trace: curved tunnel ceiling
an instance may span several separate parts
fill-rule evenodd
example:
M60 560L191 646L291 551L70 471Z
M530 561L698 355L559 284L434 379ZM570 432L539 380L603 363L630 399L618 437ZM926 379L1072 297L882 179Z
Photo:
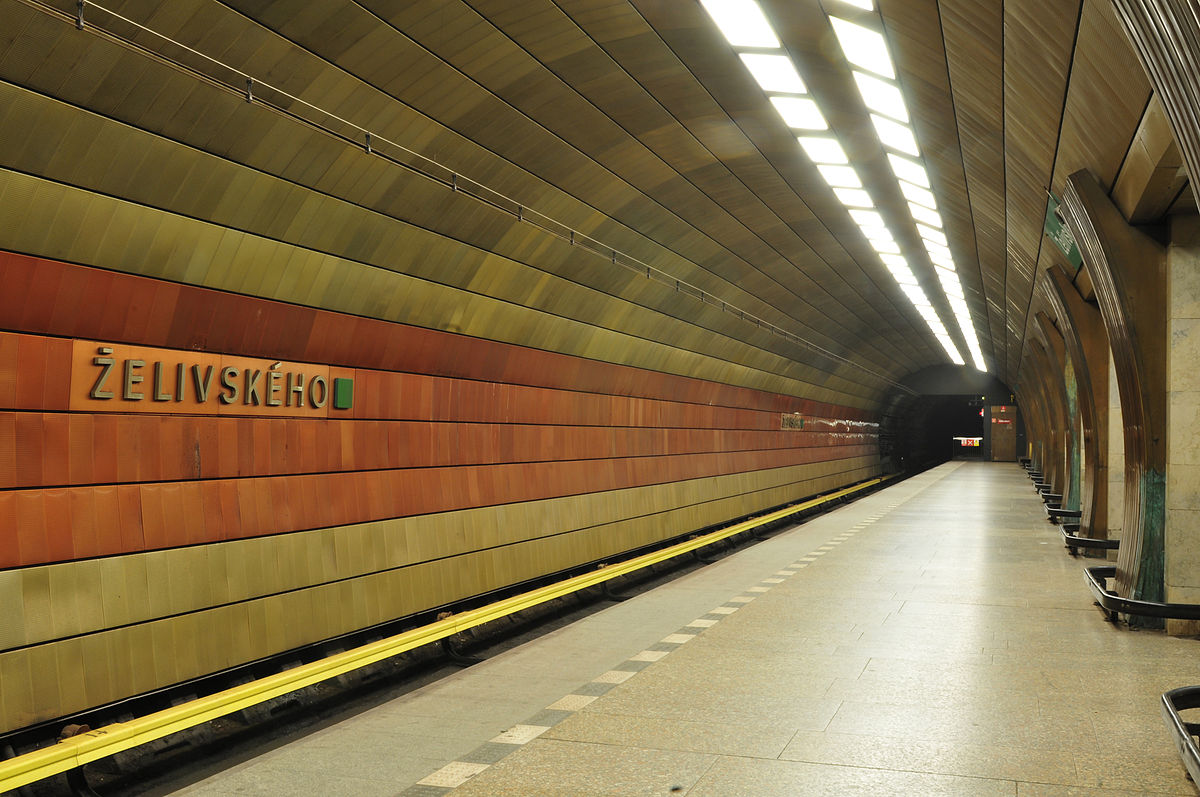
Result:
M948 362L946 353L703 6L692 0L330 0L326 2L175 0L168 4L115 0L86 4L83 30L76 30L74 0L0 0L8 31L0 39L0 168L4 169L0 247L856 406L875 407L912 373ZM1107 1L881 0L868 12L842 0L762 0L761 8L886 220L903 252L923 252L906 203L830 23L830 13L858 20L885 36L985 363L1001 382L1016 384L1034 306L1036 274L1062 257L1042 233L1049 189L1059 194L1066 175L1085 167L1113 191L1141 125L1155 105L1149 84ZM912 257L912 269L962 354L968 351L928 257ZM1191 208L1191 195L1178 184L1167 204Z

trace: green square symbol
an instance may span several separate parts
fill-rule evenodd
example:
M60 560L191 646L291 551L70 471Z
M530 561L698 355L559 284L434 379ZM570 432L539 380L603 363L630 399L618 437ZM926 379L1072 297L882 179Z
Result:
M333 381L333 409L350 409L353 404L353 380L346 378L335 378Z

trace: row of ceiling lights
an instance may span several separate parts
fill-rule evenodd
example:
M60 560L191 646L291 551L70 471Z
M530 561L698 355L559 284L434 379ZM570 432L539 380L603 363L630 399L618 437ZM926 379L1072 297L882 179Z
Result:
M814 100L808 94L805 83L755 0L700 0L787 125L798 132L797 140L856 224L953 362L962 365L965 361L925 293L900 248ZM927 253L953 311L976 368L986 368L926 170L913 132L885 39L879 31L831 14L828 19L848 61L870 118L891 165ZM874 10L873 0L840 0L868 12Z

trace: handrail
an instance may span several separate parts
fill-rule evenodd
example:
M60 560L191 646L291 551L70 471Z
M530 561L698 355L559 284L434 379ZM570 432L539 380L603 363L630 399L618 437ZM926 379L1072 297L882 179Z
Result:
M1181 758L1193 782L1200 783L1200 749L1197 745L1194 735L1200 732L1200 726L1194 723L1187 723L1179 716L1179 711L1189 709L1200 708L1200 686L1180 687L1162 694L1161 709L1164 720Z
M0 794L12 790L269 700L451 636L474 627L596 585L754 529L837 500L895 478L889 474L765 514L668 547L527 592L408 631L128 721L110 724L69 738L50 746L0 761Z
M1107 579L1116 577L1116 565L1086 567L1084 570L1085 578L1097 602L1111 620L1115 621L1118 613L1171 619L1200 620L1200 604L1161 603L1121 597L1107 589Z

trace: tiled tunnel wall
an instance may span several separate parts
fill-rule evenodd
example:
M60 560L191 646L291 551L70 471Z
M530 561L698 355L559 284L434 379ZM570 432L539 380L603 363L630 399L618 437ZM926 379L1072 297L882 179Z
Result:
M877 475L877 429L870 411L44 259L0 253L0 562L0 731L19 728L572 566ZM323 408L288 406L285 384L274 406L220 403L219 364L232 362L267 373L276 360L287 373L325 374ZM205 402L199 402L190 364L215 364ZM353 380L352 406L334 409L332 382ZM114 350L111 382L96 388L101 348ZM142 382L124 383L122 359L143 358ZM113 399L90 399L88 393L112 387ZM165 363L162 378L154 379L154 357ZM122 399L126 387L142 400Z

